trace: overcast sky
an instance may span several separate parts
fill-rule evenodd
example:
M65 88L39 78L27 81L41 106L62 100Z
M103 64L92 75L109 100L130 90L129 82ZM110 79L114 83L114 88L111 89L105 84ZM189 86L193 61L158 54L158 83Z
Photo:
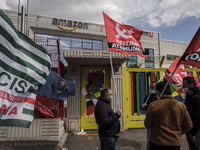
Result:
M95 23L104 24L103 15L103 11L109 16L117 22L126 24L131 25L143 30L152 31L156 31L161 33L161 38L166 40L170 40L184 42L190 42L200 25L200 0L70 0L29 0L29 13L55 17L75 20L79 21ZM0 9L18 11L18 0L0 0ZM21 0L20 3L22 7L22 5L27 6L27 0Z

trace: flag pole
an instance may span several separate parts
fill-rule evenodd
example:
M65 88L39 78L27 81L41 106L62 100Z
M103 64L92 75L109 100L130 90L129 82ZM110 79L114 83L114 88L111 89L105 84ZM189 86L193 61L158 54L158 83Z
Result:
M146 104L148 101L151 95L151 93L150 93L147 99L144 104ZM160 79L161 81L164 76L165 75L163 75L159 80L158 82L160 82Z
M114 87L115 91L116 99L117 99L118 109L120 109L118 96L117 95L116 84L115 83L114 74L112 62L111 56L111 52L109 50L110 61L112 74Z
M178 66L180 63L179 64L180 60L177 65L176 66L176 67L171 75L164 88L162 92L161 93L160 97L157 99L160 99L164 92L166 88L169 84L169 83L173 76L178 67Z

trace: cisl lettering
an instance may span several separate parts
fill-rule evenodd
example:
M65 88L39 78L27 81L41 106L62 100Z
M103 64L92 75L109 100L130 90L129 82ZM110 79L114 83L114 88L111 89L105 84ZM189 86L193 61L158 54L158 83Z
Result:
M26 82L26 81L16 77L11 76L9 73L5 72L1 72L0 75L0 87L6 87L3 89L9 88L7 89L12 90L16 92L17 93L27 93L31 88L32 90L32 86Z

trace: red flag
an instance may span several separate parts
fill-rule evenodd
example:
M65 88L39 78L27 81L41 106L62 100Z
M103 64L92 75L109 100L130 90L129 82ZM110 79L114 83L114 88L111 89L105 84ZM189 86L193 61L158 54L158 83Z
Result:
M36 101L35 108L39 111L45 116L48 118L51 116L51 117L55 117L55 116L47 107L43 105L38 101Z
M200 68L200 28L199 28L192 40L188 46L186 50L180 60L180 64L185 64L190 65L195 67Z
M115 21L108 16L104 13L103 12L105 25L109 50L110 51L119 52L128 55L132 54L139 55L142 57L147 57L144 53L142 48L141 45L140 38L143 33L143 30L138 29L135 27L128 25L121 24Z
M55 117L53 113L51 111L54 105L54 100L50 99L40 95L37 95L36 100L35 109L42 113L42 114L48 118L51 116L51 117Z
M190 76L194 78L196 82L196 86L199 86L200 82L200 80L197 78L196 78L186 71L186 70L183 65L179 65L173 76L171 81L170 82L174 81L179 84L182 85L182 81L183 83L182 79L187 76ZM165 73L165 78L168 80L173 72L180 59L177 57L170 66Z

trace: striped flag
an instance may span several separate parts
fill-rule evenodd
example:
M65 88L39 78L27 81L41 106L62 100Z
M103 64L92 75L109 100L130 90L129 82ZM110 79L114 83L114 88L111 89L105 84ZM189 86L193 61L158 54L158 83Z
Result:
M185 101L184 100L174 88L171 84L169 84L170 88L170 89L172 93L173 98L181 102Z
M0 10L0 126L29 127L33 119L35 101L37 93L37 89L43 86L49 74L51 63L50 57L47 51L42 47L36 44L29 38L25 35L19 32L14 26L8 16Z

